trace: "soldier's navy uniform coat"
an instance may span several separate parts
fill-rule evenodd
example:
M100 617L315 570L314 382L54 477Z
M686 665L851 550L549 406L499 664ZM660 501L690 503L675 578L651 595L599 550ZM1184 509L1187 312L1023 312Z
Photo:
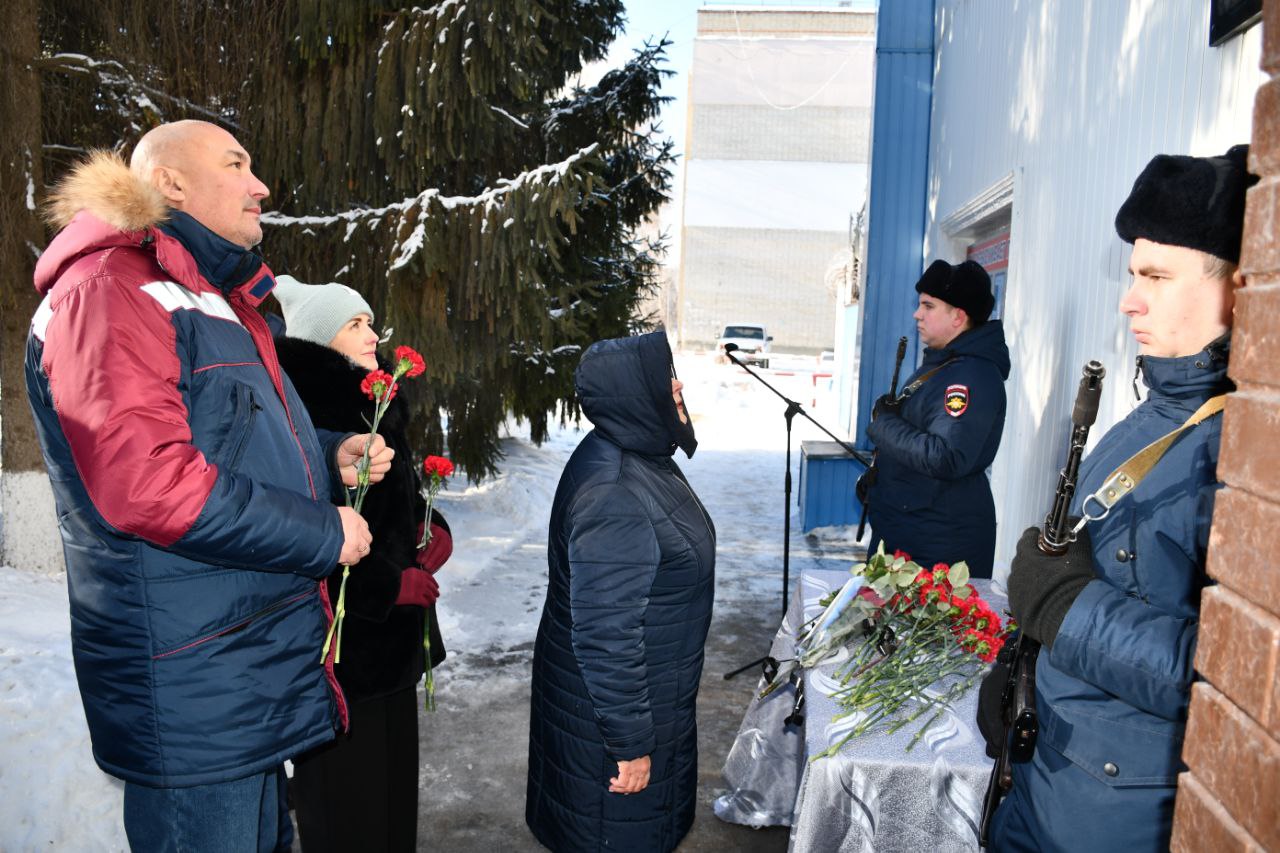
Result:
M690 453L692 430L679 424L671 392L671 353L662 332L634 338L598 342L585 353L576 376L581 407L596 428L579 444L562 474L552 508L548 546L549 586L534 649L526 820L538 841L555 851L627 850L648 853L673 850L693 823L697 782L696 702L714 594L715 533L710 518L671 457L678 443ZM617 761L651 756L649 787L630 795L608 793L609 779L617 774Z
M991 320L963 333L942 349L925 348L921 366L903 383L902 388L940 365L945 365L903 403L898 413L882 413L866 429L877 450L878 478L870 489L868 514L872 528L872 543L883 540L887 551L904 550L920 565L966 561L974 577L991 577L995 542L995 508L986 472L999 447L1006 411L1004 384L1011 367L1001 321Z
M1205 557L1214 499L1220 486L1216 474L1222 419L1218 414L1183 434L1144 480L1103 519L1089 524L1096 576L1069 608L1052 646L1039 654L1036 683L1040 730L1033 760L1014 766L1014 787L995 815L992 850L1081 850L1138 852L1168 850L1176 783L1191 682L1201 591L1206 584ZM1182 424L1209 397L1227 391L1227 343L1223 339L1195 355L1178 358L1141 357L1140 365L1150 395L1134 411L1107 432L1082 464L1073 514L1079 515L1082 497L1095 492L1115 468L1143 447ZM1053 848L1053 839L1069 840L1070 847Z
M1147 478L1103 519L1089 524L1096 575L1070 607L1051 649L1042 649L1035 672L1039 733L1033 760L1014 767L1014 787L996 814L992 835L994 850L1122 850L1126 853L1168 849L1192 677L1206 549L1217 483L1217 462L1223 419L1218 414L1182 434ZM1143 356L1139 364L1150 393L1140 406L1109 430L1081 466L1074 510L1125 460L1186 420L1206 399L1231 389L1226 373L1227 342L1219 341L1195 355L1171 359Z

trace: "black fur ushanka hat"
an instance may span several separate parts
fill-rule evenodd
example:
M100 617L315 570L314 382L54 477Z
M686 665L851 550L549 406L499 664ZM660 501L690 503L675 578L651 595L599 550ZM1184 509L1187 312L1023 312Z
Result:
M915 286L916 292L931 295L953 306L964 310L975 326L984 323L989 317L995 305L989 274L977 261L970 260L954 265L940 259L934 261L925 271Z
M1161 154L1154 157L1136 179L1131 192L1116 214L1115 225L1117 233L1127 244L1143 238L1162 244L1195 249L1234 263L1239 262L1243 230L1246 190L1259 180L1247 170L1248 145L1236 145L1219 157L1199 157Z

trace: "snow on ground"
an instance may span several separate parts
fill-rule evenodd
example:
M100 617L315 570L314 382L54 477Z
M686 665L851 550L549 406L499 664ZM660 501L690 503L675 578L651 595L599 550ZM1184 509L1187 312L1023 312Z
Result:
M0 587L5 591L0 600L0 850L127 850L120 814L124 784L100 772L92 758L88 733L72 666L65 578L31 574L0 566Z
M50 578L3 565L0 578L5 594L0 599L0 849L126 850L120 818L122 784L102 773L94 764L71 662L65 577ZM462 478L438 497L438 506L452 524L456 554L439 574L442 590L439 617L450 655L439 676L453 686L492 679L494 661L519 663L530 654L545 591L545 534L551 503L561 468L590 425L558 429L542 447L534 447L516 427L505 442L501 476L477 486L466 486ZM741 370L702 354L679 356L677 365L700 442L693 460L676 457L716 524L718 536L716 607L743 606L782 610L781 574L785 404ZM771 370L759 373L821 420L831 417L826 382L812 383L813 358L774 356ZM853 546L847 529L827 530L820 549L842 566ZM803 545L792 499L791 576L815 561L814 550ZM798 472L801 440L826 437L801 416L793 424L792 471ZM517 664L506 678L527 692L527 670ZM767 646L768 637L743 638L744 653ZM511 732L511 749L524 751L525 732Z

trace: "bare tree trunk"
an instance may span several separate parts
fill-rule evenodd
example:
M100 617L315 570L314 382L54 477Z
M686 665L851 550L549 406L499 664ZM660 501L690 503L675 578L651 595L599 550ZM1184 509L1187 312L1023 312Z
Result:
M34 206L43 193L40 78L32 63L39 57L38 0L8 0L0 6L0 120L0 311L3 315L0 332L0 469L6 472L39 470L41 458L27 402L23 372L26 338L30 320L39 301L31 283L37 249L44 246L44 233Z

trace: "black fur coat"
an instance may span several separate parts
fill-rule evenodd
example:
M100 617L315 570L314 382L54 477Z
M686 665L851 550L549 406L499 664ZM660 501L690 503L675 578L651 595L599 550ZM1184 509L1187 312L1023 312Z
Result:
M355 701L388 694L415 685L423 674L423 608L396 604L402 569L414 565L419 525L426 511L420 481L406 433L407 409L401 396L412 388L402 381L398 396L392 401L377 430L396 453L390 470L382 481L369 487L361 512L373 534L372 551L351 569L347 590L341 661L335 670L348 699ZM338 432L365 433L375 405L359 388L368 371L328 347L293 338L277 337L275 341L280 363L305 404L315 426ZM445 658L434 605L428 609L433 667ZM328 578L330 601L337 601L341 579L341 566ZM433 512L436 525L444 521Z

